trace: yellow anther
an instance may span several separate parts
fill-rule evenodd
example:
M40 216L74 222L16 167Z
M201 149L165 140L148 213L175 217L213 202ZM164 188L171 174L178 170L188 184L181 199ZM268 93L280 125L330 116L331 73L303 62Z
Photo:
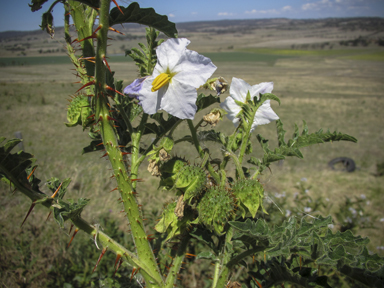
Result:
M152 86L151 91L154 92L158 90L162 87L164 86L170 81L171 77L169 74L165 73L162 73L156 77L152 83Z

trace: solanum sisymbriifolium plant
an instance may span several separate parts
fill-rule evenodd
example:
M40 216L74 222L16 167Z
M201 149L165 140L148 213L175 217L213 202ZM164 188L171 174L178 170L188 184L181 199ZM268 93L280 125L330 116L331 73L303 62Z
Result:
M42 192L40 181L34 174L36 166L32 155L25 152L12 154L11 150L20 140L15 139L5 142L0 151L0 173L2 179L32 200L31 211L35 205L42 205L50 209L60 227L76 226L72 237L81 232L89 234L93 240L95 251L101 250L100 258L108 252L116 255L116 271L123 264L131 269L131 278L135 278L142 287L169 287L180 286L179 274L186 257L206 260L210 270L209 287L270 287L289 283L305 287L321 286L329 287L327 275L321 274L320 267L337 270L351 278L371 287L382 287L383 258L368 253L366 246L368 239L352 235L350 231L334 233L327 226L332 223L331 217L289 218L276 228L259 216L270 213L264 204L265 191L258 179L259 175L274 162L292 156L303 158L300 148L316 144L334 141L357 141L354 137L340 133L320 130L310 134L304 121L302 133L297 126L291 139L286 139L282 121L271 107L281 102L273 93L272 79L256 79L250 84L235 76L227 82L223 77L214 75L216 67L209 58L186 48L190 42L187 38L178 38L175 24L150 8L140 8L139 4L133 2L127 7L111 7L111 0L63 0L54 2L44 15L42 27L53 36L54 29L51 11L55 5L65 5L65 37L68 52L82 84L78 91L69 91L76 96L69 105L67 127L79 125L90 134L91 142L83 151L108 158L116 185L131 233L134 250L123 246L97 226L89 224L80 214L90 200L82 199L68 201L65 197L70 180L48 179L51 195ZM138 43L141 49L133 48L127 52L137 66L140 75L128 83L123 83L108 62L108 33L120 33L111 26L124 23L138 23L146 26L146 44ZM139 182L147 180L140 176L140 166L147 168L159 184L151 192L162 202L161 189L174 193L174 200L164 204L153 234L149 235L137 197L140 190ZM267 140L258 133L258 125L276 126L278 143L277 148L270 148ZM192 145L199 160L176 156L173 152L175 145ZM234 124L232 134L228 135L215 128L219 120ZM210 151L201 141L211 140L222 156L212 160ZM182 122L186 122L189 129L182 138L176 138L174 133ZM46 0L32 0L32 11L39 10ZM79 34L72 40L69 31L70 18ZM229 162L235 166L235 172L227 175ZM168 40L157 40L160 31L167 36ZM148 146L142 139L147 134L152 142ZM262 147L257 153L252 152L257 143ZM246 266L245 273L237 273L240 266ZM212 129L202 129L211 124ZM169 260L164 268L164 258ZM194 255L190 250L194 246Z

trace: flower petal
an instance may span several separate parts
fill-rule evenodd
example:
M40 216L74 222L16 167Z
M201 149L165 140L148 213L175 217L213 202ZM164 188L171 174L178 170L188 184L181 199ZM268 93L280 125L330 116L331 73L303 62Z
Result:
M141 89L137 98L140 102L139 104L142 106L144 112L151 115L156 113L160 108L161 100L165 92L168 87L168 85L165 86L159 89L158 91L154 92L151 91L152 85L154 78L155 77L151 76L147 78L146 78L142 85L142 89Z
M256 95L258 100L259 98L259 94L271 93L273 89L273 82L262 82L262 83L252 86L250 90L250 94L253 99Z
M183 53L177 65L174 69L174 72L178 72L174 77L178 81L186 85L189 85L198 88L206 82L209 78L214 73L217 68L210 59L194 51L186 49L185 53Z
M221 103L220 106L223 109L228 112L227 116L229 120L231 120L235 126L236 128L239 123L239 121L240 119L236 116L240 113L241 109L235 102L231 97L227 97L224 102Z
M191 86L181 83L172 78L172 82L168 86L168 88L164 95L162 99L160 108L164 110L170 114L179 118L180 119L193 119L195 114L197 110L196 102L197 96L197 92L195 88Z
M248 84L248 83L241 79L233 77L232 80L232 82L230 88L230 96L234 99L241 102L245 103L247 94L251 89L251 85Z
M166 70L168 67L171 71L177 65L187 49L186 50L186 46L191 42L185 38L171 38L164 42L158 47L156 51L157 57L157 65L163 68L159 70Z
M135 79L131 84L124 88L123 92L130 97L135 98L137 98L139 95L139 91L141 90L144 80L148 77L143 77L141 78Z
M258 125L262 125L270 123L271 121L278 120L279 118L277 114L273 111L270 104L270 100L268 99L260 106L256 112L255 117L252 124L251 131L252 132Z

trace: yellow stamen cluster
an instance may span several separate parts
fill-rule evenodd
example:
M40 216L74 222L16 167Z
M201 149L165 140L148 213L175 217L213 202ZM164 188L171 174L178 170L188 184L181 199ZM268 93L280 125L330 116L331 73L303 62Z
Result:
M152 83L152 86L151 91L154 92L158 90L164 86L168 83L169 83L170 79L171 79L171 75L166 73L162 73L156 77Z

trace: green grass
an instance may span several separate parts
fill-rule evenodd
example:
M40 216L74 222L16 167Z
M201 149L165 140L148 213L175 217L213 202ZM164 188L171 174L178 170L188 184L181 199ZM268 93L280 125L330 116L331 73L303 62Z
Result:
M376 51L378 52L368 53L363 53L356 55L346 56L342 58L346 59L351 60L355 60L374 61L384 61L384 51Z
M303 177L307 178L312 197L321 196L329 198L335 211L343 201L345 196L352 197L364 194L370 202L366 207L380 219L382 215L384 177L376 177L376 164L384 161L384 141L382 137L382 112L384 108L384 85L382 78L384 67L378 63L352 60L345 61L337 57L346 54L333 52L337 59L331 62L323 58L297 57L282 50L269 49L253 54L248 52L214 53L204 54L218 64L217 76L223 76L230 82L232 76L245 79L250 85L266 81L275 81L274 92L282 100L282 106L272 102L273 108L283 121L287 139L293 132L295 122L301 127L302 119L306 120L311 133L320 128L328 128L355 136L360 141L356 144L346 142L318 145L303 149L304 161L296 158L287 159L282 166L274 165L260 176L260 180L270 197L284 191L291 196L297 191L296 184ZM128 239L127 222L118 203L118 193L109 193L116 185L111 177L110 164L97 152L81 156L81 149L90 142L88 135L80 127L68 128L63 124L66 120L66 99L78 89L78 85L70 84L74 79L58 83L41 79L29 84L28 67L13 66L11 71L24 75L15 83L0 82L0 125L1 135L12 139L16 131L22 131L25 150L34 154L39 166L35 173L43 182L53 176L63 179L69 177L73 180L65 197L93 199L83 212L83 217L93 224L101 222L102 215L108 214L119 223L119 229ZM0 184L1 211L0 215L2 268L0 274L0 283L12 287L31 281L30 287L43 287L49 273L48 268L61 253L67 256L65 248L70 239L66 234L68 230L61 231L52 219L46 222L47 210L38 206L21 230L19 227L30 205L30 200L18 193L12 194L8 186ZM146 216L156 219L164 202L174 200L173 192L157 191L158 179L149 175L146 169L148 163L144 162L140 172L144 182L138 183L138 195ZM354 159L358 168L354 173L347 173L330 171L327 166L328 160L345 155ZM376 246L384 246L383 223L376 221L376 229L361 229L358 233L371 238L370 250L377 253ZM112 69L117 68L116 79L124 79L126 85L129 81L126 70L128 65L116 61L129 58L116 56L110 59ZM255 131L270 140L270 147L274 148L277 143L275 137L276 129L274 123L257 127ZM174 154L185 156L193 162L200 163L192 145L176 145ZM218 130L230 133L234 128L231 122L226 118L217 125ZM220 146L205 143L211 150L212 158L221 157ZM177 138L187 134L186 124L181 124L173 135ZM252 156L260 157L261 149L254 136L254 142ZM275 65L258 65L262 59L270 59ZM94 260L88 260L85 265L86 269L93 269ZM98 252L91 240L88 240L96 256ZM205 111L195 116L196 122L204 115ZM72 73L66 68L61 73L66 75ZM244 63L245 55L253 59ZM16 246L12 244L15 237L19 239ZM228 166L228 174L232 173L233 166ZM40 69L39 73L43 75L49 71ZM49 61L36 56L36 61ZM74 241L87 241L85 236ZM263 58L267 51L271 51L268 58ZM6 74L8 67L1 67L2 71ZM34 259L38 259L33 266L29 265ZM220 97L222 101L227 97L226 93ZM148 234L154 233L150 225ZM42 190L48 191L43 183ZM149 141L151 136L146 136L145 140ZM19 269L17 274L11 269ZM134 69L132 62L129 69ZM212 129L208 126L202 129Z
M324 57L342 57L343 59L360 60L380 61L384 61L384 51L377 49L372 50L359 48L355 49L346 49L324 50L299 50L293 49L261 48L247 48L245 49L241 49L241 51L252 53L259 55L273 55L281 57L285 57L289 56L294 57L309 56Z
M287 58L291 56L289 55L270 54L264 53L259 53L237 52L217 52L215 53L204 53L204 57L205 56L211 59L214 63L221 62L266 62L270 64L274 64L278 59L283 58Z

